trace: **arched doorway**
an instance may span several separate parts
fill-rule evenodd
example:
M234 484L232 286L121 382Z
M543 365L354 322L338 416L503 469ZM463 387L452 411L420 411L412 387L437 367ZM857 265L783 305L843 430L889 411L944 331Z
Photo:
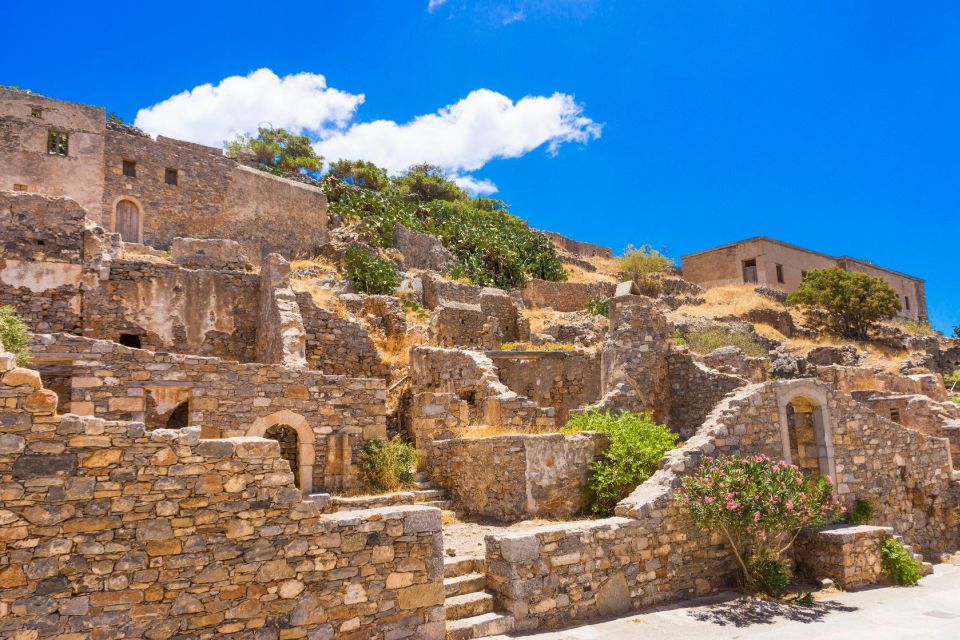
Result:
M142 221L140 209L136 203L129 199L121 199L115 204L114 221L114 231L120 234L121 238L124 242L137 243L141 242Z
M291 470L294 474L295 485L300 488L300 480L298 472L300 467L299 458L299 444L296 431L288 425L282 424L278 424L270 427L264 432L264 438L273 439L280 443L280 456L289 463Z
M790 457L793 464L797 465L804 474L813 477L820 475L820 449L817 436L817 413L820 409L808 399L801 396L790 401L786 407L788 438Z

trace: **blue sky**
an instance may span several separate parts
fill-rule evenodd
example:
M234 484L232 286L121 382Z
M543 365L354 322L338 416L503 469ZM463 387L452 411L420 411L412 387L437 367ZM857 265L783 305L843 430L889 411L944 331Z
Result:
M79 3L48 4L42 13L26 2L5 6L5 54L0 60L0 83L23 86L53 97L102 105L132 122L141 110L198 86L236 76L246 81L252 109L265 109L264 121L295 119L289 105L328 111L308 126L335 139L324 148L386 154L397 164L421 153L442 158L454 175L492 189L535 226L621 249L628 243L650 243L675 256L754 235L767 235L829 253L851 255L927 279L929 308L934 325L945 331L960 322L957 228L960 205L960 4L946 2L826 1L529 0L445 1L369 0L365 2L255 3L132 3L120 9L90 11ZM314 103L301 94L263 106L272 91L250 83L249 73L268 68L279 83L292 74L312 74ZM231 122L221 103L194 124L195 137L213 136L218 123ZM51 14L61 29L51 40ZM437 136L456 140L452 152Z

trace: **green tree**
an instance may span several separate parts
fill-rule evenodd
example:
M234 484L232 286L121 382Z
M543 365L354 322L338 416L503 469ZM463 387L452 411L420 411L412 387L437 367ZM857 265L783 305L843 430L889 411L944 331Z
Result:
M953 333L954 337L959 338L960 338L960 325L958 325L953 328Z
M412 166L401 176L394 180L394 185L400 193L424 202L439 200L449 201L466 200L467 196L466 192L452 181L444 178L443 171L440 167L428 164L420 164Z
M400 277L397 266L394 262L373 255L361 246L354 245L348 248L345 253L345 270L347 277L357 292L372 294L392 294L401 283Z
M640 288L643 293L652 297L657 295L662 291L663 286L659 276L675 266L673 260L654 248L646 244L638 248L628 245L623 255L617 259L619 264L620 276L623 280L633 280Z
M29 362L29 355L31 335L28 325L16 314L14 307L8 305L0 306L0 348L14 354L18 366L26 366Z
M244 151L252 152L263 169L278 175L287 174L312 173L319 171L324 159L317 155L312 146L310 139L306 136L293 134L281 128L272 128L260 127L256 137L243 133L233 140L225 143L227 156L235 158Z
M804 307L813 313L807 313L809 321L825 330L845 338L854 339L868 339L870 331L879 321L892 318L901 308L899 296L883 279L859 272L843 270L837 267L809 271L803 278L797 290L787 297L787 304Z
M329 164L329 174L346 183L375 191L380 191L390 186L390 181L386 170L370 162L359 160L340 160Z

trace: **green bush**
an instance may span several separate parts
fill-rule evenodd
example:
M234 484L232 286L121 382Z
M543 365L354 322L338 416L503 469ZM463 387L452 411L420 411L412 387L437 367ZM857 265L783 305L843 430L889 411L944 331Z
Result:
M674 328L674 339L677 346L687 346L688 344L687 340L683 336L679 328Z
M844 270L837 267L813 270L805 274L797 290L788 296L787 304L804 307L813 313L807 313L808 321L826 331L845 338L867 340L870 332L881 320L892 319L901 308L900 297L888 283L881 278L868 275L864 273Z
M0 341L4 350L15 355L18 366L26 366L30 361L29 355L31 336L28 326L16 313L12 306L0 306Z
M822 477L814 480L803 475L797 466L781 461L774 461L763 455L747 456L733 456L705 459L694 474L685 478L676 495L677 503L701 529L722 534L728 541L740 566L744 586L774 596L782 595L784 575L790 576L787 564L781 564L783 555L791 546L802 528L832 521L844 509L833 492L829 479Z
M899 585L916 585L922 577L922 564L911 556L904 545L895 539L888 536L880 544L882 570L893 583Z
M391 294L400 285L401 281L397 265L393 262L373 255L360 246L350 246L345 253L345 269L347 277L357 292L373 294Z
M936 330L928 323L915 320L907 320L901 323L901 326L903 330L913 335L922 336L937 336L938 334Z
M767 357L768 353L766 348L752 341L749 334L732 330L725 326L717 326L702 330L688 332L686 336L686 344L695 352L701 354L707 354L718 348L729 346L734 346L743 350L750 357Z
M591 498L591 511L594 515L605 516L612 514L616 504L647 479L656 471L662 456L676 445L678 435L664 426L653 421L651 412L639 413L626 412L614 415L607 411L594 410L574 415L563 428L563 432L594 431L603 432L610 437L610 445L600 458L591 465L587 485Z
M943 375L945 386L950 387L956 385L960 386L960 368Z
M873 503L866 499L858 499L850 510L846 514L844 518L845 523L853 525L865 525L871 522L875 511L875 507Z
M399 223L410 229L436 236L458 261L453 275L464 277L477 284L508 289L519 288L529 277L557 281L566 280L566 273L551 241L532 229L522 220L508 212L507 205L499 201L484 198L468 199L459 191L459 187L439 184L440 176L422 172L419 177L408 175L397 179L389 186L376 191L351 185L330 174L320 183L330 203L330 212L349 220L359 222L361 232L367 241L379 247L392 247L394 226Z
M414 447L397 439L391 440L370 440L364 447L359 456L359 470L365 486L372 491L394 491L413 484L415 480L415 472L418 456Z
M586 309L589 313L594 315L609 316L609 298L600 296L591 298L587 303Z
M667 256L648 245L642 245L638 250L628 245L623 256L617 258L621 277L624 280L633 280L638 286L643 294L654 298L663 291L663 285L659 276L675 266L674 262Z

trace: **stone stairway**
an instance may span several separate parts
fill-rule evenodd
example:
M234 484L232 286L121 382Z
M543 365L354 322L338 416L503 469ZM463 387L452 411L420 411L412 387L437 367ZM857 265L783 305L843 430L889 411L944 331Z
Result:
M417 473L414 487L409 490L376 495L362 496L340 496L323 493L313 493L304 497L317 503L324 512L335 512L351 510L359 510L402 505L421 505L437 507L443 510L451 510L452 502L446 498L445 492L431 483L426 473Z
M446 640L468 640L506 633L513 630L515 621L512 614L494 611L494 596L486 590L485 562L482 558L466 556L445 557L444 564L444 577L446 624Z
M925 561L922 555L914 551L911 545L907 544L902 536L898 535L894 535L893 538L902 544L913 559L921 563L923 568L921 573L925 576L933 573L933 564Z

